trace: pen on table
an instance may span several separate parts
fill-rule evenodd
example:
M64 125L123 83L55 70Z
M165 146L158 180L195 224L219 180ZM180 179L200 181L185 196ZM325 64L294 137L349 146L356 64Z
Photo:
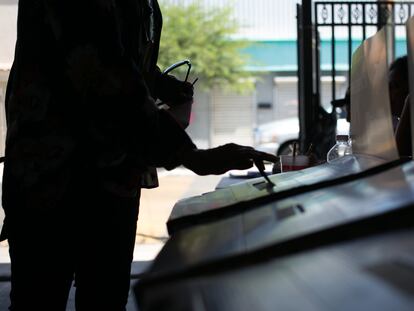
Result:
M275 186L275 184L270 180L265 171L264 164L262 162L258 161L254 161L255 164L259 171L261 175L267 182L271 187Z

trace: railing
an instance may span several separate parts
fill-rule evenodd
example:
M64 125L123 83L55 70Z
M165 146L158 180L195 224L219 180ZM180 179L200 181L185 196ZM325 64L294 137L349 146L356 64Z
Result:
M363 1L316 1L314 4L314 26L315 36L319 41L322 36L325 39L330 37L331 49L330 48L331 66L330 72L332 79L332 100L337 99L336 85L335 81L338 70L336 66L337 62L337 54L338 48L336 43L338 37L347 40L347 67L350 72L351 59L353 51L361 41L372 35L380 28L384 26L392 26L387 28L389 43L389 61L393 60L398 51L396 45L396 38L405 37L405 24L408 19L414 12L414 1ZM317 85L316 89L320 91L320 68L317 68ZM320 58L319 49L316 49L316 61L319 65Z
M303 150L307 150L312 143L316 153L323 156L335 140L335 132L332 128L332 121L335 117L330 110L325 111L329 104L321 103L321 77L330 75L331 87L331 101L340 98L345 94L337 94L337 75L349 75L352 53L364 39L376 33L378 29L386 25L388 45L388 61L392 61L396 55L399 55L404 44L396 44L396 38L405 38L405 22L414 12L414 0L409 1L324 1L302 0L298 8L298 61L299 91L300 145ZM324 60L324 64L329 63L327 67L321 66L321 55ZM338 66L338 51L342 64Z

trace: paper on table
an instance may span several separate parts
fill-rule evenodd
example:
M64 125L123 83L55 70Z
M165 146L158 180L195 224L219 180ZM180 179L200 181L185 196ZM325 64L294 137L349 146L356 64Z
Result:
M414 124L414 16L408 19L406 26L407 26L407 50L409 71L409 88L411 96L410 97L410 120L411 124ZM411 134L412 146L414 146L414 126L411 126ZM412 148L413 155L414 157L414 148Z
M357 154L365 154L378 157L388 161L394 160L398 158L398 153L393 130L388 85L388 76L387 55L385 30L383 29L374 36L364 41L358 49L353 53L351 72L351 126L352 144L353 152Z

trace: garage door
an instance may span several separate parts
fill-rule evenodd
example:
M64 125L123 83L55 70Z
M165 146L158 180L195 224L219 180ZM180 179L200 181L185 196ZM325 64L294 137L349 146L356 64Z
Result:
M254 110L253 102L254 104L254 93L239 95L241 94L225 93L222 91L217 90L213 92L211 99L212 114L211 135L211 144L213 147L230 142L247 145L253 145Z

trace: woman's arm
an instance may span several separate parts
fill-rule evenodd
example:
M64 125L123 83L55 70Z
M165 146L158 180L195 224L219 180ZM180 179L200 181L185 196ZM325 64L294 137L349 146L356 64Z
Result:
M176 156L178 150L195 147L191 140L175 121L156 107L145 82L143 76L134 60L131 47L138 48L128 39L132 20L139 19L139 13L125 7L126 1L94 0L77 0L67 1L45 0L46 18L65 64L65 74L83 106L82 113L86 113L90 125L102 140L101 144L108 144L107 148L119 146L127 153L137 157L146 165L164 166L171 168L180 164Z

